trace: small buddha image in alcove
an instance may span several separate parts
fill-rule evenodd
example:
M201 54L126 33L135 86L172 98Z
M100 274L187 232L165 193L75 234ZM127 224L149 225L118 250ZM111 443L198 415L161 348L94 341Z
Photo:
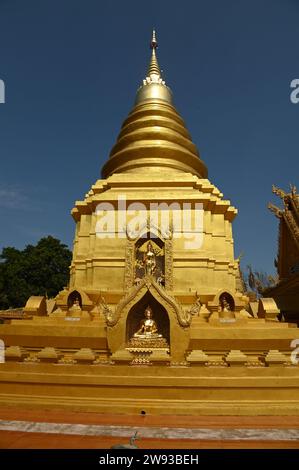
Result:
M80 314L80 313L82 310L82 300L81 296L78 291L74 290L76 291L71 292L71 293L68 298L68 309L71 314Z
M152 276L160 285L164 286L165 282L165 255L164 244L158 237L154 240L150 238L145 239L143 238L138 240L136 244L135 259L135 283L138 283L138 279L139 280L146 276Z
M231 295L227 293L222 293L219 299L219 318L222 319L234 319L235 317L235 312L234 314L235 306L234 301L232 296Z
M143 302L134 308L128 318L128 338L129 340L128 345L131 347L136 347L163 348L168 347L169 333L169 322L168 315L162 311L165 309L160 305L160 311L154 312L152 307L148 304L144 309Z
M152 310L150 306L147 306L144 313L145 318L141 321L140 327L137 332L134 333L133 337L136 338L141 338L145 339L150 338L161 338L162 334L158 333L158 328L156 323L154 319L153 318L153 314Z

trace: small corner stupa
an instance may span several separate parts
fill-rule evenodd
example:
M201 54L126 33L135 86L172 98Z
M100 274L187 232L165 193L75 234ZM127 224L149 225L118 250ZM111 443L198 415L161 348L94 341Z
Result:
M0 337L6 345L5 363L0 364L0 403L17 403L27 406L47 406L105 412L134 413L144 409L147 413L200 414L299 414L299 369L292 355L291 341L299 337L296 325L278 321L279 310L273 298L260 299L257 313L251 314L247 309L249 300L244 291L240 276L239 259L235 259L232 226L237 211L216 187L207 179L207 168L190 136L183 120L173 104L172 92L163 79L157 59L157 38L154 30L151 42L151 58L146 76L138 90L133 108L124 122L116 142L102 170L102 179L98 179L82 201L77 201L72 212L76 227L69 285L57 297L47 310L44 298L30 298L24 309L25 317L0 325Z

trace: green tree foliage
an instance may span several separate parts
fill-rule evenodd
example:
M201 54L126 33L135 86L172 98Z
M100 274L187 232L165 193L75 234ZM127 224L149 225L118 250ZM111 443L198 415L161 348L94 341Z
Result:
M0 309L4 309L12 307L23 307L31 295L47 295L53 298L62 288L68 284L69 276L69 267L71 262L72 254L66 245L62 244L58 239L48 236L40 240L35 246L28 244L24 250L20 250L10 247L3 248L0 258Z

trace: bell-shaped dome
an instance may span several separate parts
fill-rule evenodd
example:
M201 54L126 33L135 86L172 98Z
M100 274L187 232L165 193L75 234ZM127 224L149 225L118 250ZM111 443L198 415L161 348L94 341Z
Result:
M105 164L102 170L103 177L105 178L115 173L132 172L145 173L162 170L192 173L202 178L207 178L207 168L200 158L199 153L186 128L183 120L178 113L172 103L172 93L170 89L162 78L156 55L157 42L154 30L151 43L152 55L147 75L137 92L135 106L123 124L116 143L111 151L109 160Z

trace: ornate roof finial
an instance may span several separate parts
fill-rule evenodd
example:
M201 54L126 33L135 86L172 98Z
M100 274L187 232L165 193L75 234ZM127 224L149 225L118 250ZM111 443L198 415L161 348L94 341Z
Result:
M138 89L136 97L135 104L138 104L146 100L157 100L157 99L165 101L171 104L172 102L172 95L171 90L167 87L165 82L162 77L160 69L156 55L156 51L158 44L155 30L153 30L150 46L152 53L150 62L145 79L143 79L141 87Z
M291 183L290 182L291 195L293 196L297 196L297 190L296 186Z
M273 184L272 187L272 192L277 195L282 199L288 195L284 192L284 191L277 187Z
M282 216L282 210L280 209L275 205L271 203L268 203L268 209L272 212L274 213L277 218L281 218Z
M152 55L150 63L148 70L147 76L150 77L153 75L158 76L158 78L161 78L161 73L159 65L157 59L156 54L156 50L158 46L158 43L156 37L156 33L154 29L152 33L152 38L150 43L150 47L152 50Z
M152 39L150 45L151 49L156 49L158 47L158 43L157 42L155 29L153 29L152 35Z

